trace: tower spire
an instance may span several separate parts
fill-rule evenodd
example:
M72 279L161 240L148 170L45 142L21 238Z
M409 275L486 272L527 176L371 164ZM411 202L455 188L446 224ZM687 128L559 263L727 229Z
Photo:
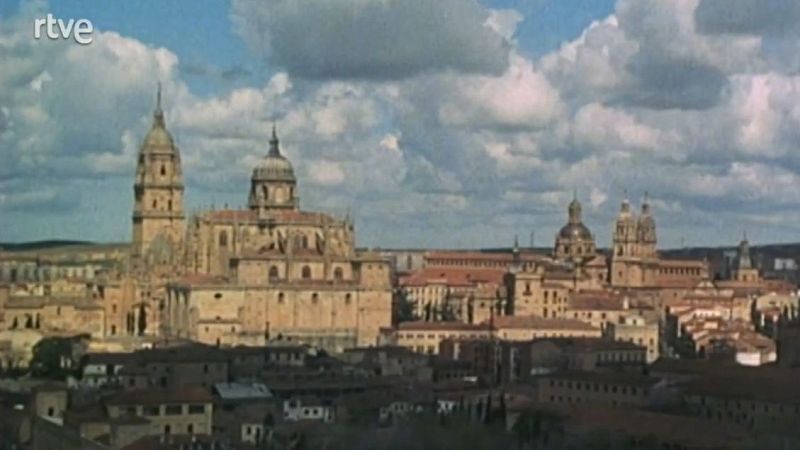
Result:
M157 87L156 107L154 112L154 116L155 124L160 126L164 126L164 116L162 108L162 84L159 80Z
M274 156L280 156L279 144L279 140L277 136L277 131L276 122L273 121L272 131L272 135L269 143L270 143L269 155Z
M623 192L623 200L621 203L620 211L623 213L629 213L630 209L630 204L627 187L625 188Z

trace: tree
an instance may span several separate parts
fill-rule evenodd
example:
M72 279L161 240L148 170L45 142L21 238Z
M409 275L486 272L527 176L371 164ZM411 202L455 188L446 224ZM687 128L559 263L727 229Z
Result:
M71 373L70 367L65 367L64 362L72 360L73 356L73 346L82 339L88 338L88 335L81 335L67 338L57 337L48 337L41 340L33 346L33 355L30 365L30 371L35 376L61 380Z
M396 290L393 300L393 306L394 312L393 317L396 323L407 321L414 321L419 319L414 310L415 308L413 303L408 298L407 294L401 290Z

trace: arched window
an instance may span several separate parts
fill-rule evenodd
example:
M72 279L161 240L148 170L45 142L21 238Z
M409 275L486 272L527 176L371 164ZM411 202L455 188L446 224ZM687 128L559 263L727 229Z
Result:
M314 304L318 303L319 298L317 293L315 292L316 293L312 293L311 299Z
M167 175L166 174L166 170L164 165L162 163L160 170L160 174L163 176Z
M303 249L307 249L309 246L308 237L305 235L303 235L301 239L301 245Z
M228 243L228 239L227 232L224 230L220 232L219 237L219 246L222 247L226 247Z
M340 267L336 267L334 270L334 279L337 280L342 280L343 278L343 272L341 268Z
M168 200L168 208L167 206L168 211L172 211L172 200Z
M282 292L281 291L278 295L278 303L280 304L284 303L284 293Z
M279 277L279 272L277 266L271 266L269 270L269 279L275 279Z
M155 198L152 203L152 208L155 209L157 208L157 201Z
M352 297L350 293L347 293L345 296L345 303L346 305L350 305L351 303Z
M302 268L302 272L301 275L303 279L310 279L311 277L311 270L309 266L305 266Z

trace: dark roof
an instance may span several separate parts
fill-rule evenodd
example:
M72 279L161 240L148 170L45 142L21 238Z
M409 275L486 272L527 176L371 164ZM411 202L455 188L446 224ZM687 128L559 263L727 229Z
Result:
M141 350L134 353L142 362L158 362L179 363L184 362L188 363L195 362L225 362L228 360L226 352L216 347L199 344L189 344L189 345L161 348Z
M84 364L94 364L117 365L124 365L133 362L136 358L134 353L112 352L108 353L87 353L84 357Z
M648 387L658 383L661 379L638 374L626 372L599 372L577 371L568 371L541 376L545 379L556 379L576 381L598 382L602 383L611 384L635 386Z
M177 435L173 434L168 437L156 436L149 436L141 438L120 449L121 450L175 450L187 448L187 444L198 443L204 444L202 448L212 448L211 443L217 440L209 435Z
M107 399L106 403L110 405L146 405L169 404L198 403L211 403L213 398L207 389L199 387L188 387L181 389L139 389L124 391L117 394Z
M564 350L589 351L634 350L645 350L644 347L631 342L619 341L603 338L573 338L567 337L557 338L543 338L532 340L534 344L538 342L548 342L553 344Z
M721 424L704 418L595 406L582 404L578 406L557 406L551 408L566 416L566 426L586 431L599 430L617 432L627 436L639 437L646 439L653 436L659 441L679 444L692 448L730 448L738 445L751 434L743 427L732 424Z

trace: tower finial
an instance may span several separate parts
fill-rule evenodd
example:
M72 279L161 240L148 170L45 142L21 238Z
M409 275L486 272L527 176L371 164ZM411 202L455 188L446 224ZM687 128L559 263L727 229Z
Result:
M159 80L157 87L156 108L154 112L154 117L156 125L164 126L164 116L162 108L162 85Z
M274 156L280 156L279 145L279 140L277 136L277 127L275 121L273 121L272 131L272 135L270 141L270 146L269 155Z

